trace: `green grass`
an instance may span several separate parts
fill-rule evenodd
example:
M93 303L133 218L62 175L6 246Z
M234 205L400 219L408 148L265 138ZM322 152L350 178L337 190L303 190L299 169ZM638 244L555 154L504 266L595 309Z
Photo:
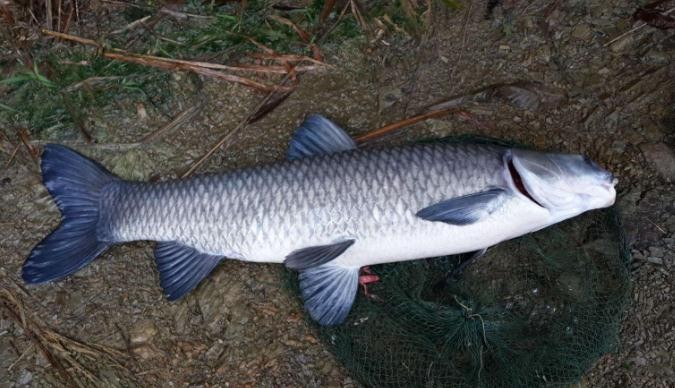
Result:
M0 81L11 88L0 107L0 122L10 127L28 127L31 133L39 137L46 129L71 126L85 117L88 110L100 108L112 103L116 100L126 98L145 98L145 86L149 83L164 82L167 74L137 65L109 61L79 47L66 55L46 52L39 63L35 62L32 68L24 67L14 74Z
M99 56L92 48L75 45L60 45L56 49L49 40L41 40L30 49L33 65L20 65L17 71L0 81L0 88L8 89L0 106L0 125L9 128L27 127L33 136L40 138L45 130L84 124L83 120L93 111L126 99L146 101L150 98L166 101L174 98L167 86L169 73L143 66L107 60ZM310 45L303 41L292 28L272 19L273 14L290 20L315 39L333 26L341 9L335 8L332 16L321 26L318 18L323 6L323 0L315 0L307 8L288 11L275 10L270 0L249 0L245 9L241 10L239 2L229 2L213 8L208 1L189 0L184 12L211 17L178 21L166 15L155 24L151 33L141 28L115 35L101 34L108 39L102 43L109 47L124 48L132 52L173 58L228 63L238 60L246 53L259 50L251 39L281 53L311 55ZM364 10L366 18L389 16L393 22L407 30L419 30L420 18L405 13L400 0L392 2L377 2L371 8ZM362 29L348 11L345 16L321 42L322 49L336 46L363 35ZM150 0L137 7L128 7L115 17L121 19L118 27L149 15L156 15L160 4ZM81 83L95 78L95 82Z

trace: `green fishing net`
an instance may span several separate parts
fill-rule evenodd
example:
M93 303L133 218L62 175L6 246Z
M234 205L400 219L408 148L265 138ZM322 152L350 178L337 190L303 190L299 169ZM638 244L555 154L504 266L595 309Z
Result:
M380 278L379 282L368 286L369 297L360 292L346 322L338 327L316 327L325 343L358 381L367 386L426 387L515 387L568 385L578 382L586 371L604 354L616 346L620 320L629 296L629 256L616 208L594 211L526 236L499 244L488 251L486 255L467 267L459 277L454 270L467 256L460 255L382 265L370 267Z

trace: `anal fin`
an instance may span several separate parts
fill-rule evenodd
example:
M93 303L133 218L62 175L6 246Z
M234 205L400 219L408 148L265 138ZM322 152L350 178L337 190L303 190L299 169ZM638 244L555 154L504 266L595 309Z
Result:
M341 324L346 319L354 302L358 287L359 273L359 267L352 268L337 266L330 263L302 270L299 277L301 292L304 302L305 308L313 319L323 326L331 326Z
M224 257L203 253L191 247L175 242L158 242L155 249L155 255L157 262L160 275L160 282L165 294L169 300L175 300L180 298L193 289L210 273Z

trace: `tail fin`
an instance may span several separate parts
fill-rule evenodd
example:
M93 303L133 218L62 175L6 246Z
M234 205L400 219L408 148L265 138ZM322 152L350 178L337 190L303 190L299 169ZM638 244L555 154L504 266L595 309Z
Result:
M42 156L41 169L44 184L60 209L62 216L61 224L35 247L23 265L22 276L27 283L41 283L62 278L77 271L89 263L108 248L111 243L98 241L96 228L99 217L99 200L102 189L109 183L119 179L107 171L104 167L72 150L63 146L50 144L45 147Z

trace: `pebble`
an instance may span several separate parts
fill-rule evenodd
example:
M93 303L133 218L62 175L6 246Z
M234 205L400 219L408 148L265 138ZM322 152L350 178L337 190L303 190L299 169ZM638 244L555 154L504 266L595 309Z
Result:
M159 356L159 352L153 347L149 345L141 345L132 349L132 352L139 357L144 360L154 358Z
M19 385L28 385L32 382L33 378L33 374L29 371L27 370L23 370L20 375L17 381L18 386Z
M647 258L647 261L654 264L659 265L663 265L663 259L661 258L651 256Z
M225 347L224 343L220 340L218 340L208 349L205 355L207 361L210 363L217 361L223 352L225 348Z
M401 88L395 87L390 87L388 88L384 88L380 93L380 109L382 110L386 109L390 107L400 100L403 96L403 92L402 92Z
M153 321L149 320L143 320L138 322L137 322L135 326L131 329L130 334L130 340L132 344L140 344L148 342L157 334L157 329Z
M665 249L660 247L651 247L649 248L650 254L650 256L658 258L663 258L665 254Z
M611 50L616 53L621 52L627 49L633 42L633 35L629 34L619 39L614 42L609 46L610 50Z
M589 25L587 24L579 24L572 30L571 34L574 38L582 40L590 40L592 37L592 31Z

